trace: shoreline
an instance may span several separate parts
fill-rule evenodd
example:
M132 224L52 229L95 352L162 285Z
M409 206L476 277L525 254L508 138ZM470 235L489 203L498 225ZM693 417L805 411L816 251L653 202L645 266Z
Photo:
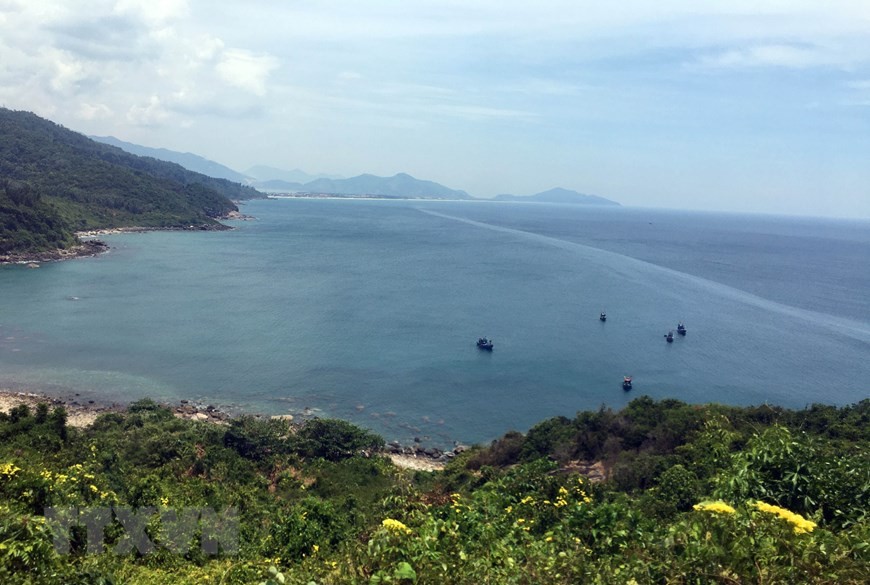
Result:
M214 224L196 224L178 227L163 227L129 226L106 228L73 232L80 242L76 245L69 248L61 248L36 252L11 252L7 254L0 254L0 265L25 265L31 268L39 268L39 264L81 258L94 257L109 251L110 247L104 242L96 238L100 236L128 233L142 233L158 231L227 231L235 228L221 223ZM214 219L232 221L250 221L256 218L237 211L231 211L223 216Z
M57 249L38 252L14 252L0 255L0 265L26 265L31 268L38 268L40 263L54 262L81 258L94 257L108 251L110 247L99 239L88 239L75 246L65 249Z
M5 413L20 405L26 405L32 410L40 403L47 403L50 408L61 407L66 409L68 417L67 425L78 428L84 428L93 424L100 415L111 413L126 413L129 405L116 402L111 403L85 399L76 394L63 397L50 395L46 393L0 388L0 412ZM458 444L453 451L442 451L438 449L424 449L418 445L412 446L403 446L396 442L385 443L379 454L389 459L398 467L422 471L437 471L443 469L447 462L466 449ZM170 409L175 417L217 425L228 426L233 419L245 415L250 415L260 419L281 419L297 427L301 424L294 421L294 415L268 415L253 413L230 414L212 405L202 405L183 399L177 404L156 402Z

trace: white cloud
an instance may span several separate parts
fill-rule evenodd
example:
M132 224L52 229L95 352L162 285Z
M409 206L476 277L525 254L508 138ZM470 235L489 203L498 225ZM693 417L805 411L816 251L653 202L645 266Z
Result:
M189 14L189 0L118 0L114 7L114 13L125 15L132 15L147 22L154 24L161 24L182 18Z
M49 49L45 53L45 60L50 64L52 73L50 79L50 87L54 92L61 93L74 93L78 85L88 77L82 62L61 51Z
M78 111L77 118L84 120L92 120L107 119L112 117L114 113L111 108L104 104L81 103Z
M433 111L449 116L453 116L470 120L478 120L478 121L495 119L526 120L531 120L539 116L531 112L503 108L469 105L444 105L433 108Z
M198 61L210 61L220 54L225 46L224 42L219 38L208 35L202 35L195 44L191 52L194 58Z
M696 63L702 67L719 68L778 67L796 69L824 66L846 67L850 61L849 57L830 50L818 47L806 47L783 44L767 44L729 50L701 57Z
M271 72L279 66L279 61L273 56L266 54L258 55L246 50L238 49L229 49L222 52L215 69L221 79L231 85L260 96L264 95L266 91L266 82Z
M139 105L134 105L130 107L126 115L127 121L136 126L156 126L165 122L169 119L170 115L163 106L159 97L153 94L146 103Z

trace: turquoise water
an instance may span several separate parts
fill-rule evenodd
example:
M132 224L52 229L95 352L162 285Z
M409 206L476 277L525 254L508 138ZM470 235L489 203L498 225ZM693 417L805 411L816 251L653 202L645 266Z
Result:
M112 252L99 257L44 265L38 271L15 266L0 268L0 387L26 388L103 401L129 401L146 395L163 400L192 399L229 408L276 414L310 412L347 418L405 443L417 435L432 444L489 440L511 429L523 430L544 418L607 405L618 408L637 395L740 404L772 403L799 408L814 402L846 404L870 397L870 223L508 203L323 200L252 201L242 210L259 218L228 232L160 232L106 236ZM682 319L689 334L667 345L662 337ZM473 344L480 335L495 339L494 352L479 352ZM634 375L635 390L625 394L620 383L624 374ZM597 319L601 309L609 313L606 324Z

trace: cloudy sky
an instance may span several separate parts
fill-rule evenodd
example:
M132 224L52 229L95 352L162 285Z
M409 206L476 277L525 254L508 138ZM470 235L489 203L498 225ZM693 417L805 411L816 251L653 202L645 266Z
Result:
M255 164L348 176L368 172L384 176L405 172L483 197L505 192L528 195L557 185L639 206L870 218L870 2L866 0L623 0L613 3L579 0L386 1L202 0L0 0L0 105L29 110L86 134L110 135L143 145L193 152L241 171Z

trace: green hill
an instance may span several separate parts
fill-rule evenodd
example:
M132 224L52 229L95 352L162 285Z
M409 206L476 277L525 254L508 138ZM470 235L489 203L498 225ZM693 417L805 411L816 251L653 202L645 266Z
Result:
M188 171L179 165L133 155L114 147L95 142L82 135L30 113L0 108L0 253L36 251L75 244L74 231L125 226L218 228L217 219L237 209L230 199L247 199L261 196L257 191L242 185Z

